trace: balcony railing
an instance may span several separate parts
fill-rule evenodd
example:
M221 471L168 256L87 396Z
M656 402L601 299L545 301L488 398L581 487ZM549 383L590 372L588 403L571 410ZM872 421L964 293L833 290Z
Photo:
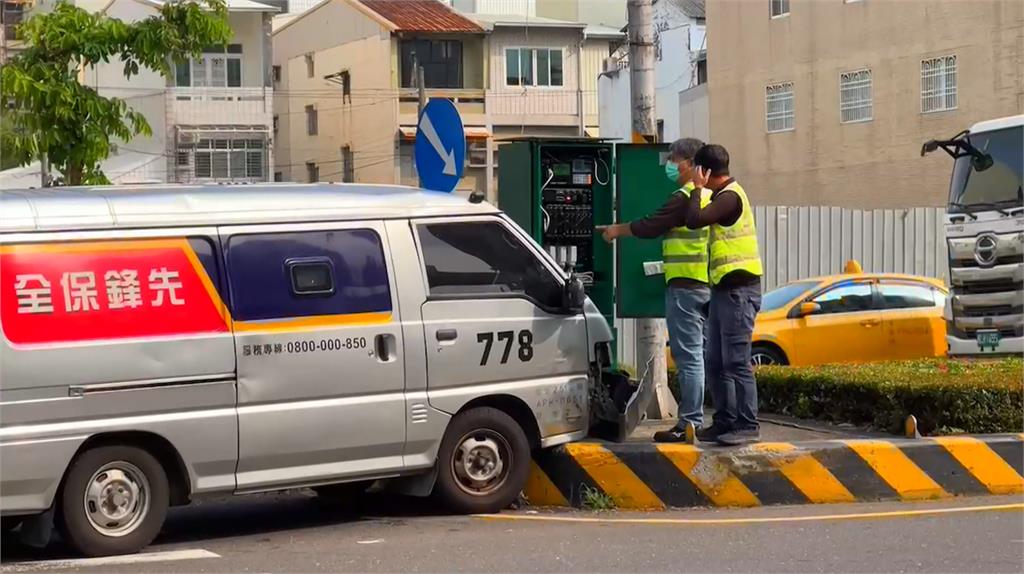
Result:
M259 87L207 88L182 87L168 89L168 105L173 123L178 124L209 125L271 125L273 112L272 101L272 89Z

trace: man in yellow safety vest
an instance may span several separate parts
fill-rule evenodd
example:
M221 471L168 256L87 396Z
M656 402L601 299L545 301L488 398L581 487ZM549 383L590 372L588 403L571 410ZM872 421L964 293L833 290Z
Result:
M701 148L695 156L694 186L698 189L707 188L712 191L710 204L703 205L694 193L689 201L686 225L691 230L710 229L709 274L711 289L709 315L707 367L710 390L715 411L712 425L697 432L699 440L730 445L746 444L760 440L756 383L751 364L751 342L755 319L761 307L761 278L763 271L759 250L753 210L743 188L730 176L728 151L722 146L710 144Z
M666 283L665 305L670 347L677 368L680 399L678 412L679 422L672 429L655 433L654 440L658 442L681 442L686 440L685 432L688 422L700 429L703 420L704 374L704 329L710 297L708 267L708 229L692 230L685 226L688 204L691 197L705 207L710 201L710 191L694 193L691 181L694 174L693 158L704 142L693 138L684 138L673 143L665 166L667 177L682 186L657 212L635 221L598 228L609 243L620 237L662 238L663 266Z

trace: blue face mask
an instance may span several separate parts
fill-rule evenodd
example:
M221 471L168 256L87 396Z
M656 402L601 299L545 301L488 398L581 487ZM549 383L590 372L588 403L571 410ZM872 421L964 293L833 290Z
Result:
M665 165L665 173L668 178L674 183L678 182L680 175L679 167L674 161L668 160Z

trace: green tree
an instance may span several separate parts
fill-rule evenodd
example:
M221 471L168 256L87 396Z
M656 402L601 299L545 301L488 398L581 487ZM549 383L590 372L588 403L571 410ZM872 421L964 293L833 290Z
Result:
M123 99L103 97L94 89L79 83L79 70L116 59L123 65L124 77L131 78L145 67L169 76L174 62L201 54L204 47L225 44L232 38L224 0L166 0L155 16L131 23L88 12L63 1L51 12L33 16L19 30L27 48L0 68L0 95L6 103L0 116L0 136L6 164L13 159L17 165L25 165L46 153L53 169L61 172L67 185L109 183L99 164L110 154L113 140L129 141L135 135L151 135L151 129L143 115L132 110Z

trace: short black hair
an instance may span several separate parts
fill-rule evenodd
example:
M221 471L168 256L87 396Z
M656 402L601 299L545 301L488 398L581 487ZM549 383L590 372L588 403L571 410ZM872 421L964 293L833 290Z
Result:
M705 145L703 141L695 138L683 138L675 141L670 145L670 157L675 160L693 160L697 152Z
M700 148L700 150L695 154L694 163L698 166L710 171L712 175L729 175L729 165L730 161L728 152L723 146L716 144L707 144Z

